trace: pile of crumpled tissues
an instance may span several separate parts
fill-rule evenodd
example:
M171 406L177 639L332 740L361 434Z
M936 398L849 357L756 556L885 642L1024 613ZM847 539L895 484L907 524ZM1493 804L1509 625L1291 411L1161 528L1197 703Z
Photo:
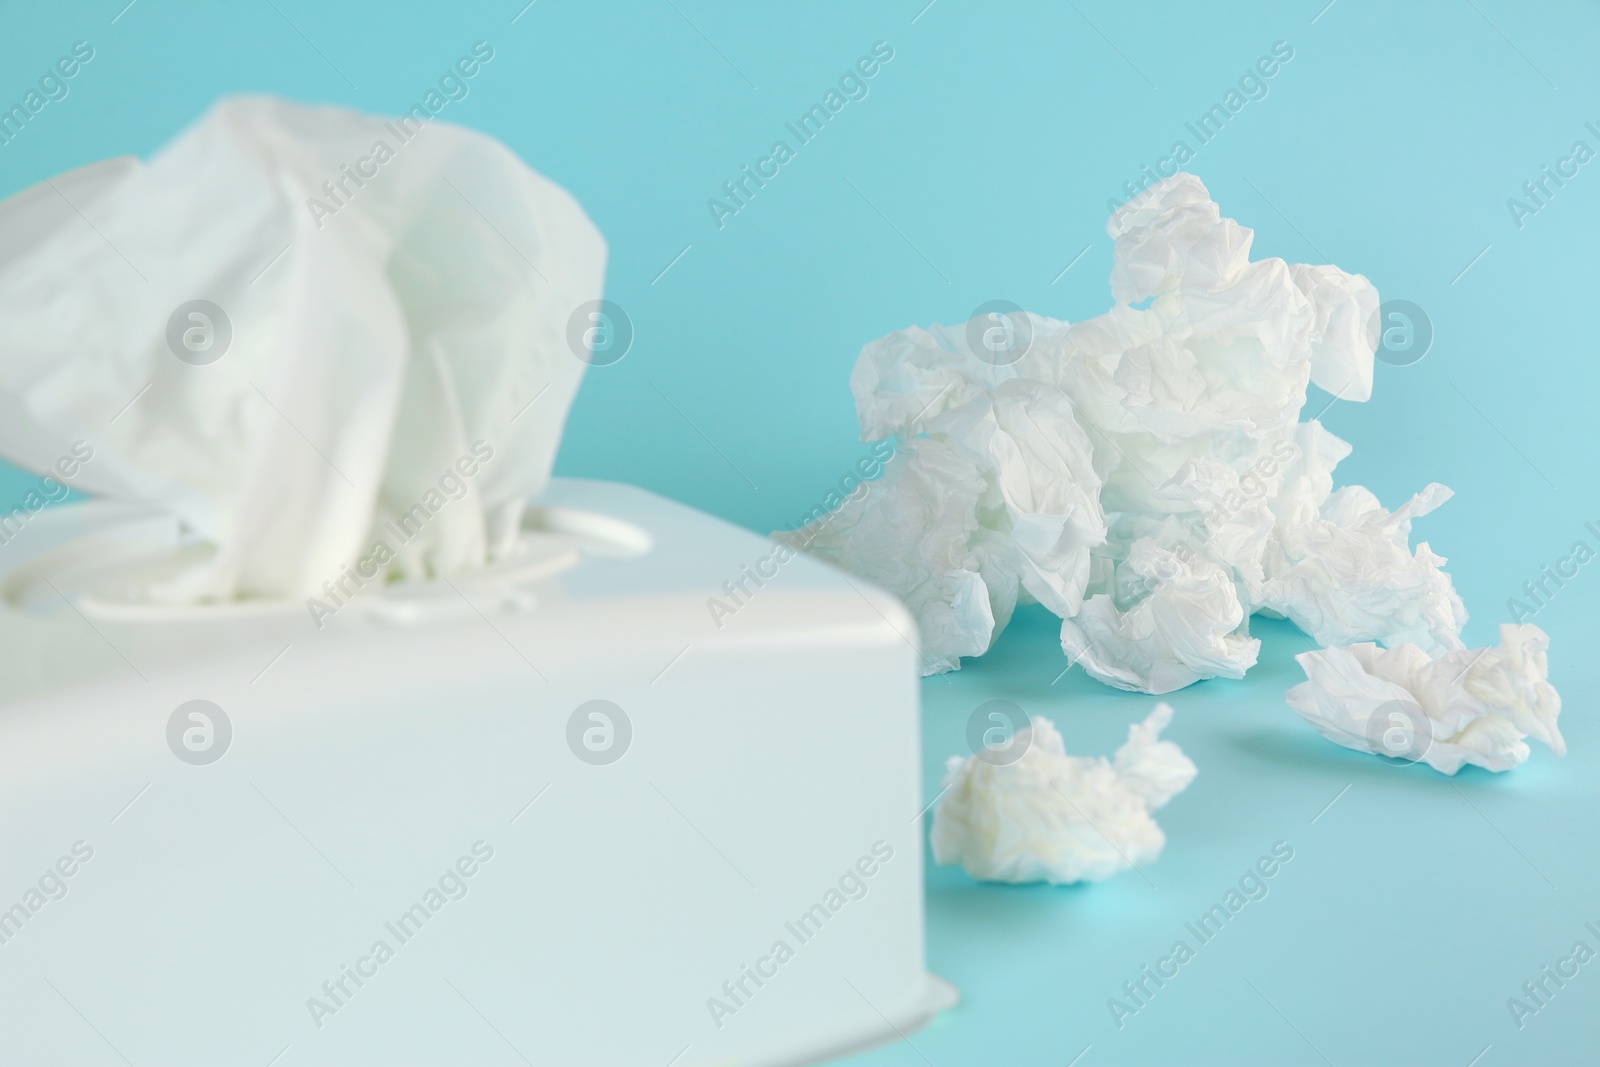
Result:
M1315 420L1299 421L1310 383L1346 402L1371 398L1379 295L1369 280L1334 267L1249 259L1253 232L1222 216L1199 179L1182 173L1152 186L1111 215L1113 309L1076 326L1019 311L950 327L907 328L864 346L851 378L863 440L896 439L896 453L879 480L864 484L834 512L776 538L824 557L900 596L919 623L925 674L945 672L990 649L1019 603L1039 602L1062 619L1061 648L1092 677L1118 688L1161 695L1211 677L1242 678L1259 654L1248 620L1255 613L1291 620L1325 649L1300 656L1309 680L1289 693L1289 704L1331 741L1455 773L1465 761L1499 771L1527 758L1529 734L1564 752L1556 721L1560 700L1546 680L1545 635L1534 626L1504 627L1499 649L1467 650L1459 637L1467 612L1429 545L1410 546L1410 524L1450 498L1450 489L1433 483L1391 512L1363 486L1333 487L1333 469L1352 449ZM1099 879L1156 857L1165 839L1148 814L1192 779L1194 767L1174 744L1154 740L1172 713L1162 704L1111 763L1068 756L1053 725L1038 717L1020 735L1030 747L1018 762L997 766L980 753L951 759L931 835L935 858L986 880L1068 882ZM1142 760L1167 766L1154 780L1131 767Z
M902 330L865 346L850 378L864 441L894 436L898 451L881 478L811 525L776 537L819 554L899 595L919 622L926 674L947 671L990 648L1020 602L1038 601L1062 619L1062 649L1093 677L1118 688L1160 694L1212 677L1241 678L1258 656L1247 622L1254 612L1290 619L1324 647L1371 641L1414 645L1430 657L1459 650L1466 612L1437 556L1424 544L1409 548L1410 523L1450 498L1450 489L1433 483L1392 512L1360 485L1333 489L1332 471L1352 449L1316 421L1299 422L1309 382L1345 401L1365 401L1372 389L1378 293L1367 279L1335 268L1249 259L1252 231L1222 217L1199 179L1181 173L1155 185L1111 215L1113 309L1078 325L1015 312L1030 342L1001 359L970 326Z
M939 864L959 863L973 878L1014 883L1044 881L1056 884L1103 880L1124 869L1156 859L1166 838L1150 815L1192 782L1197 768L1173 742L1158 739L1172 718L1172 707L1162 703L1143 722L1130 727L1128 739L1111 760L1069 756L1052 721L1036 716L1010 740L1022 749L1019 757L997 759L985 753L950 758L930 840Z

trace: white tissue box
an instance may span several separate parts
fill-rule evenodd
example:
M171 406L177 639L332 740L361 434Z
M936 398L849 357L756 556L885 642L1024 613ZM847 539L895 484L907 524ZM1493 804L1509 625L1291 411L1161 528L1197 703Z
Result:
M918 699L914 625L894 599L805 557L777 562L771 542L632 487L557 479L527 522L536 552L499 587L481 578L433 588L360 593L317 628L304 604L164 612L117 600L117 579L183 541L173 523L102 502L47 510L0 546L4 607L0 612L0 827L0 992L8 1006L0 1062L308 1065L510 1063L623 1065L802 1064L901 1036L954 1002L954 989L924 972ZM612 701L628 720L588 718L588 701Z

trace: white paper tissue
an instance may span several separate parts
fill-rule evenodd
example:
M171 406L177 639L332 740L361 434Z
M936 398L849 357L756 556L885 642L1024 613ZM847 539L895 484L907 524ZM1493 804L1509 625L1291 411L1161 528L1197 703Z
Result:
M1147 538L1136 542L1126 558L1117 563L1117 585L1126 589L1130 581L1140 587L1126 598L1132 606L1119 612L1112 594L1092 596L1079 614L1064 621L1061 638L1064 652L1096 679L1119 688L1166 693L1209 677L1241 678L1256 661L1260 642L1243 634L1244 614L1230 576L1219 564L1193 554L1184 556Z
M387 121L338 108L306 107L263 97L222 101L144 164L119 160L62 176L0 205L0 314L7 332L0 365L0 454L22 466L43 471L79 439L92 443L95 456L76 484L86 491L177 512L217 548L214 557L145 595L173 603L320 595L324 582L367 555L383 522L410 519L416 533L381 566L388 578L429 578L473 568L513 550L524 500L546 483L570 402L585 366L566 340L573 311L601 294L606 246L577 203L494 139L462 128L412 118ZM167 337L173 320L204 346L231 332L220 358L181 359ZM193 300L210 301L224 318L191 319L174 311Z
M1128 739L1110 760L1067 755L1060 733L1048 719L1036 715L1011 743L1028 746L1020 758L1008 763L992 763L974 755L949 759L944 784L946 790L935 810L930 842L938 864L959 864L975 879L1016 883L1044 881L1056 884L1103 880L1120 871L1155 860L1164 846L1165 836L1150 814L1191 784L1197 769L1176 744L1158 737L1171 721L1173 710L1163 702L1143 722L1130 727Z
M948 670L993 644L1017 598L1038 601L1063 618L1062 645L1093 677L1122 688L1160 694L1208 677L1240 677L1257 657L1247 618L1259 610L1290 618L1322 643L1415 642L1434 653L1458 649L1466 611L1427 544L1409 549L1410 521L1448 498L1449 490L1433 484L1392 514L1360 486L1333 491L1332 470L1351 448L1314 421L1299 423L1309 382L1345 400L1366 400L1372 389L1377 292L1365 278L1331 267L1248 259L1253 232L1223 218L1198 179L1181 173L1154 186L1111 216L1113 310L1076 325L1018 312L1013 326L1031 340L1008 366L975 348L968 328L906 329L864 346L850 380L864 440L896 435L903 456L849 505L849 517L830 516L785 537L877 582L904 598L921 625L927 671Z
M1327 738L1343 746L1412 762L1422 761L1442 773L1453 774L1468 763L1499 772L1525 761L1531 752L1523 738L1533 736L1562 756L1566 746L1556 723L1562 703L1547 679L1547 635L1533 624L1502 624L1498 647L1451 651L1434 658L1413 643L1382 650L1370 643L1305 652L1296 657L1309 679L1286 692L1289 705Z

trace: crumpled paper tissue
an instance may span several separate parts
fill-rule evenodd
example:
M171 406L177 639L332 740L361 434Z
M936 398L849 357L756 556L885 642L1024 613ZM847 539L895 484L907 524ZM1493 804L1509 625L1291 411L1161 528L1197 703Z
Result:
M1547 635L1533 624L1502 624L1499 645L1485 649L1453 651L1433 659L1417 645L1403 644L1384 650L1370 643L1310 651L1296 656L1308 679L1287 691L1287 703L1326 738L1346 747L1411 762L1422 761L1444 774L1453 775L1466 763L1501 772L1526 760L1531 752L1523 738L1533 736L1562 756L1566 745L1556 725L1562 702L1547 680Z
M368 550L386 520L420 527L382 566L386 578L434 578L473 568L514 550L525 498L544 487L584 363L568 342L573 311L601 294L606 249L598 232L574 199L489 136L414 116L388 121L333 107L306 107L271 98L245 97L222 101L145 163L120 159L66 174L0 204L0 316L7 328L0 364L0 455L40 472L82 439L94 448L77 484L84 491L175 512L217 548L211 559L145 592L151 600L180 603L317 595Z
M977 754L949 759L943 784L946 790L935 810L931 842L936 863L961 865L974 879L1016 883L1045 881L1056 884L1103 880L1125 869L1155 860L1165 844L1165 835L1150 815L1189 785L1197 769L1175 743L1159 739L1174 712L1163 702L1141 723L1135 724L1112 760L1067 755L1061 736L1051 721L1037 715L1011 742L1026 746L1019 759L994 763Z
M1162 694L1208 677L1241 677L1257 658L1247 619L1258 610L1289 618L1321 644L1414 643L1431 654L1457 651L1466 614L1438 557L1424 544L1409 548L1410 522L1448 499L1449 489L1431 484L1392 513L1359 485L1333 490L1332 471L1351 449L1316 421L1298 422L1310 382L1346 401L1367 400L1372 390L1378 293L1366 279L1331 267L1249 259L1252 231L1222 216L1198 178L1181 173L1157 184L1113 214L1107 228L1114 241L1111 311L1075 325L1017 311L1007 323L1010 346L993 346L980 322L900 331L864 346L851 377L863 440L896 437L897 453L884 472L836 512L777 538L819 554L899 595L919 622L926 674L949 670L990 648L1019 602L1039 602L1062 618L1061 647L1092 676L1118 688Z

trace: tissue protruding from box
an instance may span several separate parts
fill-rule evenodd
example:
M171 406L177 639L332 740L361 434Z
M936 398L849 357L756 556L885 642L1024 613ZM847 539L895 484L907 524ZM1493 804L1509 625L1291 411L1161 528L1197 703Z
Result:
M72 485L86 492L176 512L214 551L142 590L149 599L176 603L323 596L328 585L349 590L348 572L382 580L446 578L515 552L523 502L546 484L570 402L586 365L585 334L569 325L602 292L605 242L574 199L489 136L414 116L392 120L261 97L225 99L148 160L72 172L0 205L0 310L9 334L0 365L0 455L42 474L79 441L93 450Z

